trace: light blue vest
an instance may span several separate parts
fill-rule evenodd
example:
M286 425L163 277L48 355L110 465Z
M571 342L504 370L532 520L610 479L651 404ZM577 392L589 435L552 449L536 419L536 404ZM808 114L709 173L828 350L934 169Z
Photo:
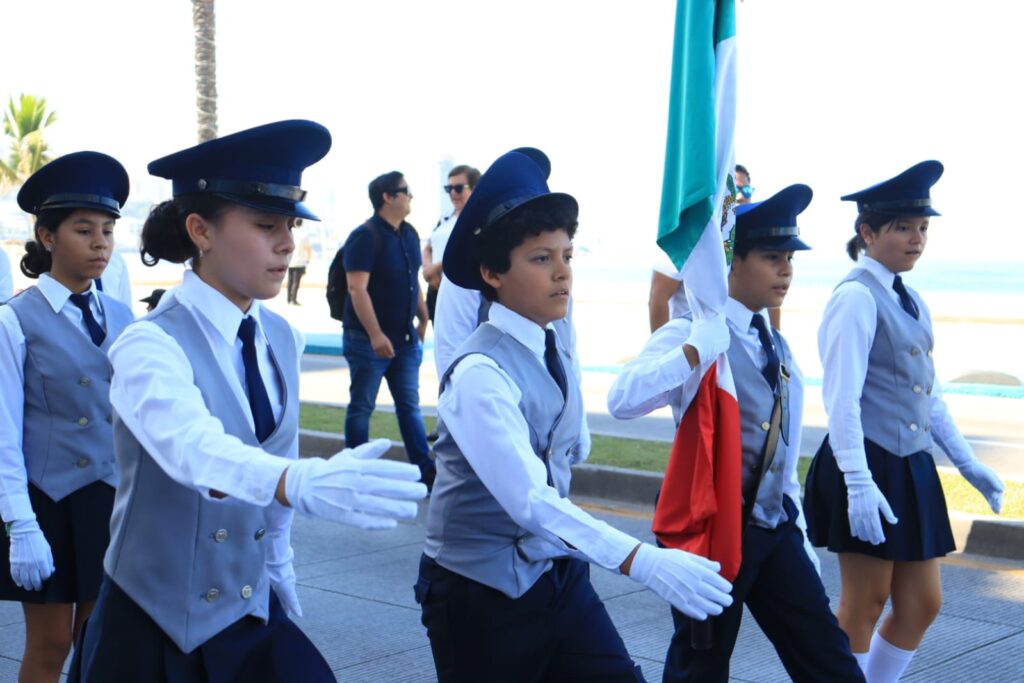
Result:
M195 490L173 481L156 463L116 414L114 428L116 454L122 480L117 490L111 522L111 542L103 562L107 573L160 627L186 654L246 615L268 619L269 585L265 567L264 508L236 502L207 500ZM250 425L246 409L239 404L224 374L234 369L219 366L191 312L175 301L146 317L175 339L189 360L196 384L210 413L222 422L226 433L271 454L286 457L297 436L298 404L297 353L291 328L282 318L263 308L260 323L269 343L274 364L285 389L284 412L271 436L261 446Z
M425 553L447 569L496 589L513 598L521 597L552 565L552 559L568 556L568 547L541 539L516 524L478 478L443 422L438 420L439 439L435 445L437 473L427 515ZM454 368L469 354L480 353L492 359L523 392L519 407L529 427L530 444L535 454L544 461L548 474L548 482L562 498L568 495L571 477L570 464L577 451L583 410L581 393L571 366L571 360L563 345L558 345L568 384L567 399L563 399L561 391L543 363L520 342L491 324L482 324L460 348L460 357L454 361L441 379L442 392Z
M727 354L735 383L741 420L742 458L742 489L745 498L753 493L756 485L756 471L760 466L775 400L775 394L762 373L749 356L737 335L730 328L731 342ZM781 372L777 386L781 401L780 436L771 466L764 471L756 496L750 519L751 523L767 528L774 528L788 519L782 507L785 484L785 461L789 436L789 400L788 373ZM791 367L791 353L787 343L777 331L771 330L782 369Z
M932 358L934 343L931 322L925 313L925 307L916 292L907 287L922 314L920 320L916 320L905 312L880 282L869 271L855 268L842 282L856 281L867 287L876 301L877 327L868 358L868 367L860 402L862 427L865 437L892 454L903 457L932 448L930 419L931 397L935 376Z
M54 501L58 501L82 487L101 480L112 486L117 486L113 447L112 420L109 393L112 370L107 354L108 348L134 318L127 306L100 292L96 293L102 305L107 335L99 347L60 312L56 313L38 287L31 287L8 302L18 319L26 340L24 375L25 398L23 428L23 448L28 479Z

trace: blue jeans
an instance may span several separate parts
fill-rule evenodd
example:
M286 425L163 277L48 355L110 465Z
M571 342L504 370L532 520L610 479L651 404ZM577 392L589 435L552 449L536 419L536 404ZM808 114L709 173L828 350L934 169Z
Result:
M422 346L418 340L408 344L394 345L395 357L390 359L378 357L374 352L367 334L355 331L345 331L343 335L343 352L350 370L350 399L345 420L345 438L347 447L354 447L369 441L369 418L373 412L382 379L386 379L393 398L402 439L410 462L418 466L424 475L433 472L434 464L429 455L429 448L419 402L419 370L422 359Z

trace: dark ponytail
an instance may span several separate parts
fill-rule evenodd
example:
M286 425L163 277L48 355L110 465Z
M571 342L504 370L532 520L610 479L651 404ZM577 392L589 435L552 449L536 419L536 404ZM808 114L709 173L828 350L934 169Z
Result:
M896 220L897 216L875 212L866 212L859 213L854 225L855 235L847 242L846 247L847 254L852 260L857 261L861 251L866 251L867 246L860 233L860 225L867 225L873 233L877 234L887 225Z
M160 203L152 208L143 226L140 249L142 260L147 266L152 266L161 260L177 263L184 263L190 260L197 260L200 255L199 250L189 236L186 227L186 221L189 215L194 213L209 221L215 221L223 209L232 203L216 195L200 193L180 196Z
M25 242L25 253L20 262L20 270L27 277L34 279L38 278L41 274L49 272L52 267L52 255L45 248L39 238L40 229L54 234L59 227L76 209L72 208L42 210L37 216L34 230L35 238Z

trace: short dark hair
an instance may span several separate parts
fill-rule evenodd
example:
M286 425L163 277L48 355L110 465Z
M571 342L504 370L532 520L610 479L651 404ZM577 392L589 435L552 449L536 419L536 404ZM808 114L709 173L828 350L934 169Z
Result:
M479 181L482 173L474 167L466 165L457 165L450 170L448 174L448 178L461 174L466 176L468 183L471 188L476 186Z
M530 236L538 236L545 232L565 230L570 239L574 238L578 226L576 210L562 202L554 203L543 201L534 201L512 211L485 228L481 234L479 242L480 265L496 273L506 273L511 267L510 253ZM480 293L489 301L497 301L497 291L485 283Z
M371 203L375 212L379 210L384 204L383 194L395 194L394 190L399 186L400 181L404 178L403 174L397 171L391 171L377 177L369 183L368 192Z
M741 164L736 164L735 169L735 173L744 173L750 179L751 177L749 172L745 166Z
M847 254L852 260L857 261L862 250L866 250L867 246L860 233L859 229L862 224L867 225L873 233L878 234L884 226L899 218L898 216L875 212L865 211L858 214L857 218L854 225L855 235L847 242L846 247Z

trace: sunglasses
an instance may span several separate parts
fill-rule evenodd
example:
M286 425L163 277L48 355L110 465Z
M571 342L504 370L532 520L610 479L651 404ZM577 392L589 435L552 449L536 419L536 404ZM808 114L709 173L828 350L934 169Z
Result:
M443 190L447 193L451 193L460 194L466 189L471 189L471 185L465 184L459 183L461 184L449 184L443 186Z
M411 198L413 196L408 186L396 188L389 193L393 195L401 194L405 194Z
M737 193L748 199L752 197L754 190L753 186L749 185L743 185L737 187Z

